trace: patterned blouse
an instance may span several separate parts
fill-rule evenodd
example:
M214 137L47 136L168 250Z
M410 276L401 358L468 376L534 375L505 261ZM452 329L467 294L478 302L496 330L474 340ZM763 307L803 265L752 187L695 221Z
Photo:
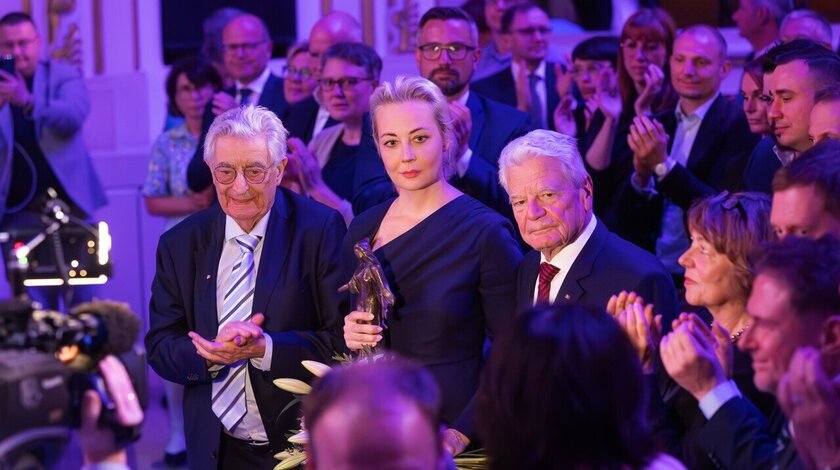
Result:
M187 185L186 174L187 168L197 147L198 139L188 132L185 123L161 133L153 145L148 170L147 178L142 190L142 194L147 197L164 196L184 196L192 194ZM170 228L185 217L173 217L167 219L166 229Z

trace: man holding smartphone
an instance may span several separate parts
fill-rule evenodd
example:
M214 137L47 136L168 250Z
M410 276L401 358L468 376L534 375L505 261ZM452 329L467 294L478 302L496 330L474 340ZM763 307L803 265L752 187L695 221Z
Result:
M82 128L90 109L88 93L79 70L73 65L41 58L41 40L30 15L14 11L0 18L0 57L5 59L3 65L9 66L8 55L14 60L14 71L0 70L0 233L23 228L44 228L39 216L45 211L46 200L57 198L48 195L50 187L67 207L61 207L65 212L82 220L90 218L95 210L107 203L103 188L95 172L82 136ZM47 308L60 309L58 289L48 293L43 290L29 293ZM68 301L73 304L83 301L93 293L76 289L76 298ZM6 242L1 248L7 254L11 247Z

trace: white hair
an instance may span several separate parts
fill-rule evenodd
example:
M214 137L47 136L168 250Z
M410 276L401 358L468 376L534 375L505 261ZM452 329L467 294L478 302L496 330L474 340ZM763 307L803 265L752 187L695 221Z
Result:
M832 31L831 26L827 19L822 15L815 11L807 9L800 9L792 11L784 17L780 25L780 30L784 29L784 27L789 21L804 20L810 20L815 24L816 28L813 32L815 36L807 38L826 45L830 50L832 42Z
M231 109L216 117L210 127L205 140L204 153L204 162L210 162L214 160L215 154L216 141L219 136L226 136L245 138L264 137L272 164L276 165L282 162L286 157L286 147L288 132L281 121L275 113L262 106L247 105Z
M552 131L542 129L538 129L516 139L507 144L501 153L499 160L499 180L503 188L508 192L507 172L511 167L520 165L527 160L533 158L549 158L554 159L561 165L561 176L576 188L582 188L588 176L578 149L576 139L567 135Z

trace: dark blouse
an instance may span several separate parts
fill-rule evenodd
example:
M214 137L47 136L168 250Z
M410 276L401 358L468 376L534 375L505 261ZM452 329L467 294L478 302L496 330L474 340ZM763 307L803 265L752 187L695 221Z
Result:
M464 411L477 390L485 340L494 337L515 315L516 272L522 256L509 221L469 196L463 195L448 203L406 232L375 251L395 298L394 312L382 339L386 347L427 367L435 377L442 390L444 420L463 432L471 425L470 411ZM373 240L381 222L393 201L387 201L356 217L350 225L343 247L346 280L350 278L357 264L351 247L365 236Z

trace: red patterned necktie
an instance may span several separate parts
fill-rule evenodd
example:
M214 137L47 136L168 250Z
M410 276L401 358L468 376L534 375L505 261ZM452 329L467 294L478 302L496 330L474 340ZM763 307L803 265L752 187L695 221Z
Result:
M539 273L537 303L549 303L549 295L551 286L551 282L560 270L559 268L549 263L542 262L540 266Z

